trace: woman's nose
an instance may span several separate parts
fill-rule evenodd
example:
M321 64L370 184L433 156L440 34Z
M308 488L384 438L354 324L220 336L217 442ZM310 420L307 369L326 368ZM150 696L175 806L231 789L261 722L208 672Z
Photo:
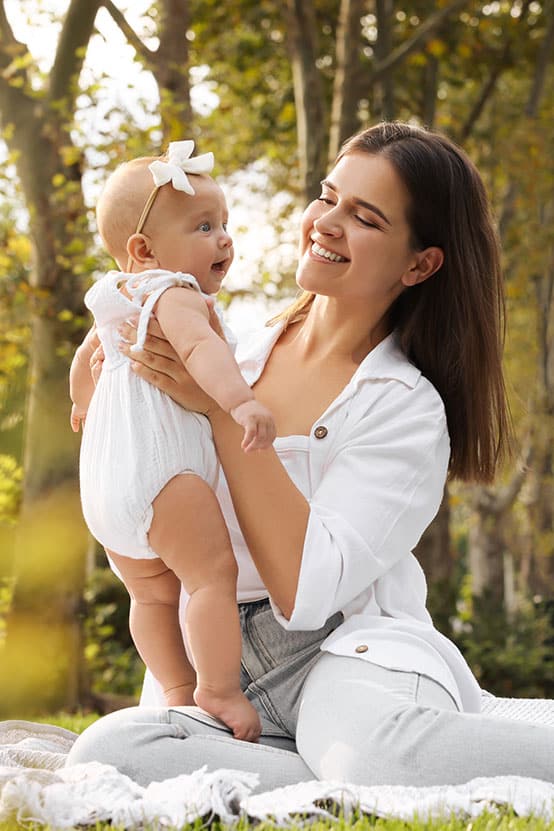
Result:
M313 221L313 225L315 230L319 233L336 237L342 236L343 230L340 218L335 210L331 209Z

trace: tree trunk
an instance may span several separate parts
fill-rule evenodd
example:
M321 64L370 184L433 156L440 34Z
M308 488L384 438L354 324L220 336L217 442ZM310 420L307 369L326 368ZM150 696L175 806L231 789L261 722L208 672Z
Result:
M31 315L32 335L29 362L29 385L25 421L23 498L15 554L16 587L13 610L8 621L6 651L1 669L2 706L6 714L72 708L78 705L82 684L82 655L78 611L82 595L87 537L79 505L77 467L78 441L69 428L68 367L74 344L83 334L71 323L82 310L83 283L78 275L78 263L87 246L86 213L82 193L79 157L65 128L74 111L78 77L100 0L71 0L61 32L51 74L43 91L31 90L25 70L15 70L18 84L12 83L11 61L15 50L24 55L27 49L16 41L0 3L0 64L4 72L0 80L0 116L3 123L12 125L7 140L17 159L17 170L29 215L29 227L33 253Z
M292 68L297 127L297 141L300 175L305 200L310 201L317 197L320 191L320 182L325 172L325 140L327 119L321 77L316 65L316 56L317 52L315 12L311 0L287 0L287 42Z
M160 12L158 28L159 46L150 64L160 92L160 111L163 135L166 142L180 139L185 135L192 135L192 112L190 102L187 29L189 25L189 0L164 0L159 5Z
M514 552L502 537L506 512L517 498L527 476L531 457L533 457L533 473L528 492L533 494L529 501L530 516L527 521L527 528L544 528L552 550L553 491L552 484L554 471L552 455L552 421L554 417L554 387L553 304L554 261L551 251L545 274L536 281L539 319L539 384L540 388L532 433L523 454L523 459L506 487L494 490L486 488L477 489L474 503L476 512L474 529L470 535L470 564L473 578L474 594L479 595L491 579L497 587L503 584L504 549L509 550L512 557L510 568L514 573ZM539 47L525 111L530 131L537 116L540 101L546 82L546 74L554 43L554 4L551 0L545 7L547 22L544 39ZM529 547L537 544L537 534L524 529L520 542L524 545L523 568L537 588L542 582L539 561ZM512 180L508 184L503 203L499 224L500 235L503 239L513 215L518 191L517 183ZM509 580L521 588L522 579L514 576ZM552 563L552 557L545 562Z
M329 165L333 164L335 158L344 140L359 130L360 124L358 117L358 106L361 95L360 80L361 19L364 8L363 0L341 0L336 40L336 67L334 79L329 140Z
M505 518L504 513L496 509L494 502L485 507L482 503L478 506L469 526L468 543L468 563L472 581L472 594L478 598L486 592L489 597L493 598L501 605L504 599L504 557L505 545L504 526Z
M377 21L377 39L375 45L375 56L378 64L390 54L392 48L391 29L393 21L394 7L393 0L377 0L375 5ZM388 72L375 84L374 93L374 101L375 115L384 120L393 120L395 116L394 91L392 73Z
M424 533L414 552L426 576L428 587L428 607L435 623L441 631L448 634L449 626L449 619L455 606L456 593L455 572L457 557L452 547L450 532L450 512L448 486L446 486L442 502L436 517Z
M432 55L427 55L426 62L424 83L423 98L422 119L425 126L431 129L434 127L436 115L436 107L440 64L437 58Z
M531 588L533 593L550 596L554 578L554 246L551 246L550 263L543 274L535 279L538 316L538 328L537 339L538 347L539 377L538 416L535 427L536 447L535 475L538 481L531 513L533 549L532 554L533 563L532 570L533 576ZM554 202L543 213L543 221L550 224L554 211Z

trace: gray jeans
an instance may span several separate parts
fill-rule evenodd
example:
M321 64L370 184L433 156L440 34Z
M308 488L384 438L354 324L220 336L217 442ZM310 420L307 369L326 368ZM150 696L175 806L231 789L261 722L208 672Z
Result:
M141 784L189 773L206 764L209 770L224 768L258 772L261 791L320 777L368 785L381 784L429 785L462 783L477 776L516 774L554 781L554 729L458 712L452 697L440 684L418 673L391 670L354 658L346 658L320 652L319 644L342 620L338 614L319 632L285 632L276 621L266 600L240 605L243 636L242 687L260 714L263 728L259 744L236 741L222 723L195 707L167 708L131 708L110 714L93 724L76 740L66 764L95 760L112 764Z

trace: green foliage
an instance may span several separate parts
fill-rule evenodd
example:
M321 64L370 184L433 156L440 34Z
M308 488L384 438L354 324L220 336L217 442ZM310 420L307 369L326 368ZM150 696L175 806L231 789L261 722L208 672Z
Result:
M6 631L6 619L10 610L13 596L14 582L11 577L0 577L0 649L5 641Z
M458 617L453 621L454 637L482 687L499 696L512 697L554 697L554 615L545 603L526 603L515 613L508 615L505 609L487 593L478 598L470 596L471 580L466 579L458 609Z
M86 665L92 681L92 692L126 695L139 695L145 668L137 653L129 632L129 597L126 589L109 568L99 568L94 571L86 586L84 596L86 606L84 627L85 641L85 657Z

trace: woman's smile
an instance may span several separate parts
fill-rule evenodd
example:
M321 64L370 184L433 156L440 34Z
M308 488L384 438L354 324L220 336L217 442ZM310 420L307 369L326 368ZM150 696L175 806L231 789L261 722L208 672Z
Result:
M326 261L343 263L348 261L347 258L321 245L314 240L312 240L311 252L317 260L325 259Z

